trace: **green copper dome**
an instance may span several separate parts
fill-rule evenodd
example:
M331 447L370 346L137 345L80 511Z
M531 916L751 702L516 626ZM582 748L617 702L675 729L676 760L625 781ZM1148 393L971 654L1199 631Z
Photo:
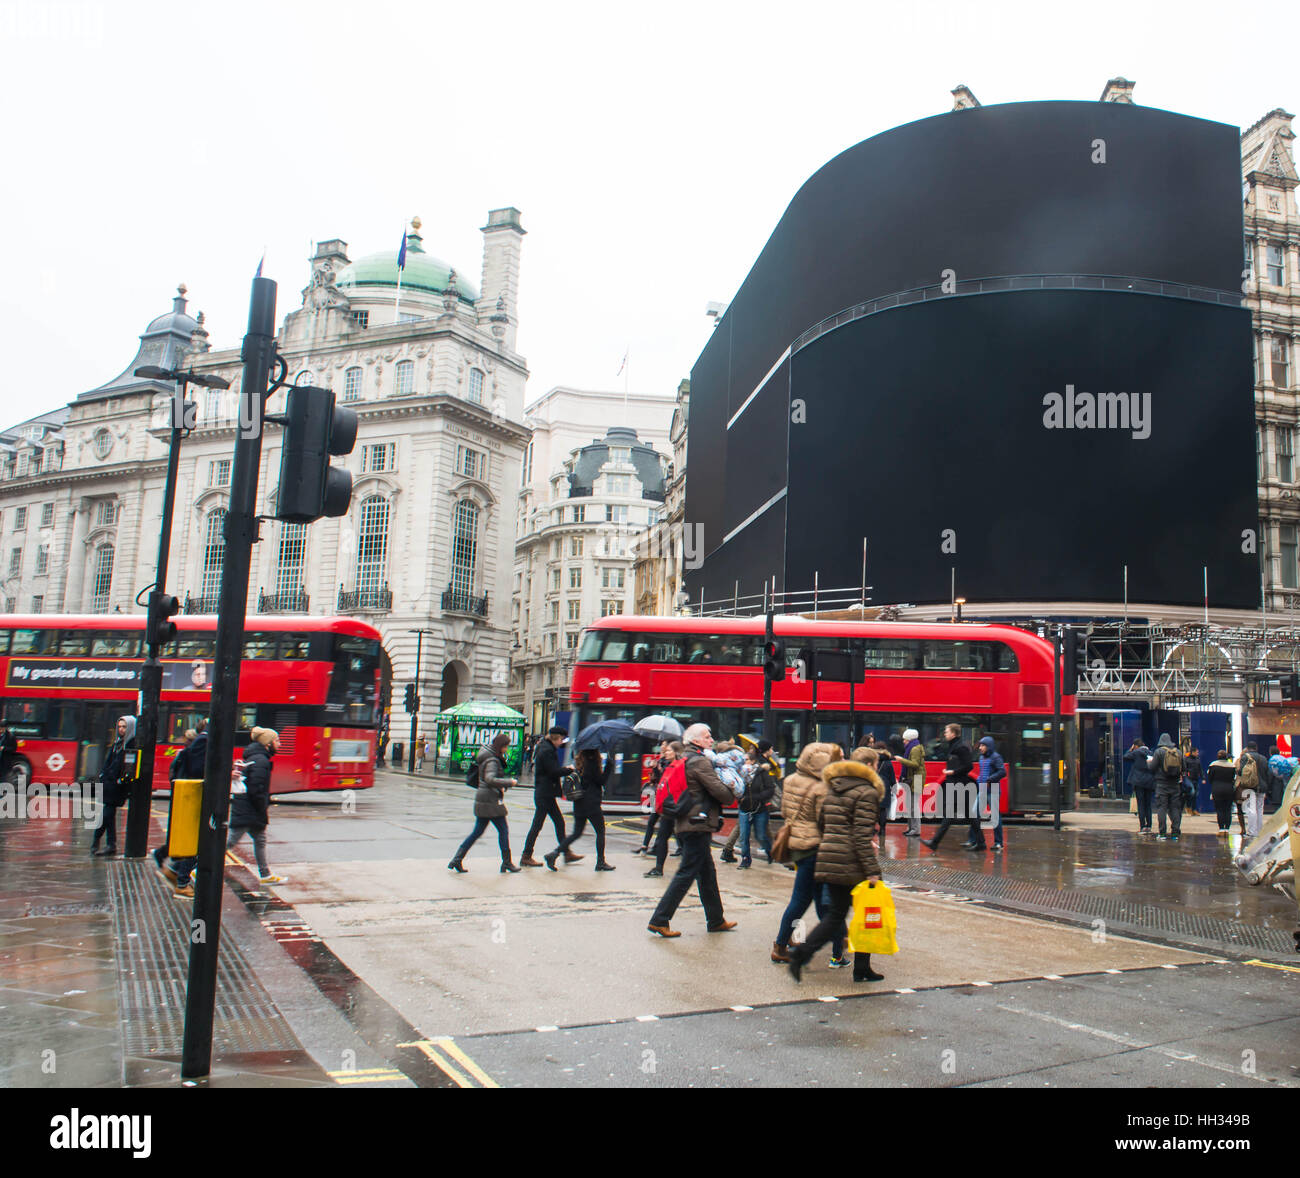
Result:
M407 254L401 276L402 291L414 290L442 295L449 286L452 267L447 263L424 252L419 235L411 232L407 237ZM345 267L338 275L337 285L345 290L358 287L383 287L396 289L398 282L397 251L384 251L363 257ZM477 288L456 271L456 289L462 301L472 303L480 297Z

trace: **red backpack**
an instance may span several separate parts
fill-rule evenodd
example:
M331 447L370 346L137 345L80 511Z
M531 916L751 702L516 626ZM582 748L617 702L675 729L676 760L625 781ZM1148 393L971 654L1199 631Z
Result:
M686 758L678 758L667 767L661 776L654 798L655 813L664 814L665 803L676 804L686 790Z

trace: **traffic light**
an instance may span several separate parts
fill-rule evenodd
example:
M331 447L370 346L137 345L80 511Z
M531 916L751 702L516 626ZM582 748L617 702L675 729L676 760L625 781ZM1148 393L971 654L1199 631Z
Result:
M157 590L150 591L146 627L146 644L152 647L160 647L175 641L177 634L177 624L169 619L179 612L181 603L177 597L169 595Z
M784 682L786 668L784 643L778 640L771 640L764 643L764 669L766 678L774 682Z
M1292 674L1281 679L1281 698L1285 701L1300 701L1300 674Z
M416 692L416 688L414 684L408 683L405 688L405 711L409 714L414 714L419 710L420 702Z
M351 500L352 479L348 471L330 466L329 457L349 454L355 446L358 420L353 410L336 406L333 391L307 386L296 386L288 390L285 413L281 472L276 518L293 523L309 523L321 517L336 517L346 514Z
M1061 691L1062 696L1077 695L1079 680L1087 675L1086 658L1086 642L1081 640L1079 632L1072 628L1065 627L1063 643L1062 671L1063 681Z

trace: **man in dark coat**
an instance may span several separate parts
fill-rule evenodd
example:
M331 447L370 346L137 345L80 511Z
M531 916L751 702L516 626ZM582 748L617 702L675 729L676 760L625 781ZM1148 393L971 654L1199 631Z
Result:
M960 726L949 723L945 728L945 738L948 743L947 763L944 778L940 783L939 796L943 799L944 819L932 840L921 839L923 845L935 851L948 830L957 818L957 799L963 797L962 787L972 784L975 779L973 775L975 760L971 746L962 738ZM967 842L962 845L964 849L983 851L986 847L981 830L976 790L966 789L964 793L965 809L970 831Z
M1128 752L1124 754L1124 760L1132 766L1128 781L1133 790L1138 810L1140 834L1152 834L1152 814L1155 786L1155 780L1149 768L1150 750L1137 737Z
M542 863L533 858L533 849L548 816L551 820L556 833L557 843L563 843L566 837L565 823L557 801L561 794L561 780L560 749L567 741L567 732L559 727L552 727L544 738L537 741L533 749L534 767L534 792L535 814L526 838L520 865L524 867L542 867ZM566 863L580 860L583 856L566 850Z
M279 735L274 729L255 727L250 732L251 742L245 749L239 767L241 772L240 789L237 793L233 782L227 850L233 849L246 832L252 839L260 880L266 883L284 883L288 878L273 873L266 862L266 830L269 819L270 788L273 758L279 747Z
M170 776L173 783L177 780L202 780L205 775L208 738L206 719L200 719L196 725L196 735L186 746L179 750L174 758ZM196 857L183 857L175 860L167 856L171 833L169 816L168 843L156 850L154 856L162 873L175 884L174 896L182 899L193 898L192 874L197 862Z
M1166 840L1166 817L1169 822L1169 837L1174 841L1179 841L1182 812L1182 789L1183 759L1168 733L1160 735L1156 751L1148 764L1155 781L1155 802L1159 828L1158 841Z
M683 736L686 752L686 781L692 804L675 822L676 832L683 850L681 864L647 925L649 932L668 938L680 936L680 932L670 929L670 920L693 883L697 886L709 932L726 932L736 928L736 922L725 920L712 853L712 834L721 827L721 809L735 798L731 789L720 781L704 751L714 743L708 725L696 724L688 728Z

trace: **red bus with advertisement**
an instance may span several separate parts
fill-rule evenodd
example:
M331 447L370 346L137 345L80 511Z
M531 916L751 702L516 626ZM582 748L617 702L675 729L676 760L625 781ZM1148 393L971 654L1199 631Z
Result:
M370 625L347 617L259 616L247 619L238 700L236 746L242 748L253 725L274 728L282 738L271 781L272 794L372 787L377 730L380 720L381 634ZM143 662L144 617L123 615L10 615L0 618L0 714L17 744L4 765L6 778L15 783L68 784L96 780L119 715L138 715L139 670ZM212 616L177 617L178 639L162 650L163 680L153 788L168 790L171 760L183 744L184 732L209 713L217 619Z
M944 769L943 728L956 722L973 747L984 734L993 736L1008 768L1001 799L1002 813L1046 812L1052 809L1053 644L1011 625L828 621L779 615L774 622L775 638L784 644L787 667L784 681L772 683L776 753L789 759L814 739L833 741L849 750L869 733L882 740L915 727L926 749L927 808ZM762 734L765 619L612 616L595 621L582 635L571 684L574 732L598 720L668 714L683 723L706 722L716 738ZM639 810L650 741L626 748L606 793L608 810ZM863 679L857 683L813 683L797 673L809 651L858 654L863 659ZM1075 697L1062 698L1062 808L1074 808Z

